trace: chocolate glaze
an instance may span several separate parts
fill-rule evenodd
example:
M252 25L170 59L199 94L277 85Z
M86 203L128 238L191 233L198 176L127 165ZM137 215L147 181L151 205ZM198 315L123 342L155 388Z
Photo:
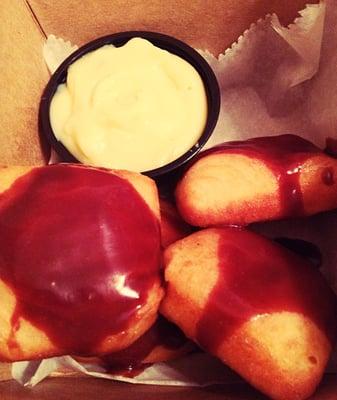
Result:
M13 331L11 346L21 317L25 318L42 331L65 353L78 354L88 354L109 335L119 333L128 327L136 313L143 305L153 284L160 279L159 261L160 257L160 234L158 220L138 193L128 181L103 170L59 164L53 166L37 168L16 180L10 189L0 195L0 277L15 293L17 303L12 320Z
M161 316L159 316L156 322L149 330L130 346L124 350L106 355L102 358L104 366L110 373L117 373L125 375L126 371L129 377L131 372L133 376L143 371L142 365L143 366L148 364L143 364L146 358L156 346L163 346L171 350L176 350L187 344L187 339L181 330L175 325L171 323Z
M227 152L225 153L240 154L261 160L273 173L277 179L279 187L279 196L281 207L280 215L283 217L304 215L303 199L299 180L302 167L305 162L316 153L321 153L321 150L308 141L298 136L288 134L278 136L262 137L251 139L244 141L235 141L222 144L203 152L199 158L210 154Z
M336 335L336 318L337 314L336 297L324 280L317 269L300 257L277 244L248 231L228 228L220 231L220 238L218 248L219 266L219 276L215 286L210 294L197 328L197 342L206 350L215 353L221 343L235 332L242 324L255 317L270 313L286 311L299 313L312 320L333 343Z
M328 186L332 186L335 182L334 177L334 172L333 168L327 167L322 171L321 177L323 183Z

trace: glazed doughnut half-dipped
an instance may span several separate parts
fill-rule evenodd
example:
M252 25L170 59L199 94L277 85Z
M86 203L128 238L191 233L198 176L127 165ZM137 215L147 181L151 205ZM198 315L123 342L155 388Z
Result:
M252 232L231 228L210 228L195 233L169 246L164 252L165 274L167 291L161 306L161 312L180 327L187 336L195 341L205 350L218 357L254 386L272 398L280 400L295 400L304 399L311 395L320 381L336 337L336 298L315 267L288 250Z
M97 355L120 350L128 346L149 329L156 319L162 292L160 274L160 236L158 196L154 181L139 174L122 171L112 171L76 165L59 164L46 167L9 167L0 169L0 357L3 361L28 360L66 354L83 355Z
M225 143L207 151L189 168L176 188L176 200L178 209L185 220L192 225L205 227L219 225L244 225L258 221L271 220L294 216L302 216L311 215L321 211L337 208L337 160L327 155L311 143L304 139L294 135L281 135L279 136L255 138L245 141L231 142Z

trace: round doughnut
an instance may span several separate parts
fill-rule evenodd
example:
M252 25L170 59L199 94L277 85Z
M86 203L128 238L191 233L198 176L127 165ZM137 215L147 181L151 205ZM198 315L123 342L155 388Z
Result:
M164 362L178 358L189 353L197 347L183 334L183 333L178 327L160 315L159 315L156 321L149 330L130 346L125 349L118 352L108 354L94 361L103 367L109 372L115 374L132 375L136 375L149 365L160 362Z
M124 349L140 337L154 323L162 296L160 265L160 233L158 196L154 182L145 176L124 171L112 171L76 165L59 164L45 167L9 167L0 169L0 359L4 361L29 360L67 354L78 355L98 355Z

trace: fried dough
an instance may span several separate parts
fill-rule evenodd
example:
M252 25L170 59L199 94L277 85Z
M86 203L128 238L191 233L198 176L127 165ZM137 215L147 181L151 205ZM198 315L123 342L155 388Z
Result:
M272 398L279 400L303 400L312 394L320 381L336 337L336 298L316 268L286 249L252 232L231 228L217 229L213 228L199 231L169 246L164 252L165 276L167 291L161 306L161 313L180 327L187 336L198 343L202 348L219 358L254 386Z
M163 294L160 272L160 237L158 196L154 182L145 176L124 171L111 171L75 165L58 164L46 167L9 167L0 169L0 334L0 359L4 361L31 360L66 354L89 355L99 355L124 349L140 337L156 321L159 304Z
M297 136L291 135L281 135L270 137L258 138L242 141L225 143L207 151L189 168L177 186L176 191L176 202L179 212L186 221L192 225L205 227L221 225L246 225L253 222L280 219L288 217L312 215L319 212L337 208L337 160L327 155L308 141Z

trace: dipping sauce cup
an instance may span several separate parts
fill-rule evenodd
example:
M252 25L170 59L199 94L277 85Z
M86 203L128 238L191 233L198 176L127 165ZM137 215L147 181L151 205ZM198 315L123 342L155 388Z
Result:
M161 91L155 86L156 82L162 80L168 88L167 96L175 92L176 86L183 86L185 69L190 69L200 82L193 80L191 86L188 82L184 87L184 98L178 99L183 107L191 98L192 108L185 113L175 102L173 97L172 107L177 109L179 122L185 118L182 130L177 136L177 143L187 131L184 127L189 125L189 121L195 125L195 120L199 120L200 133L192 139L192 143L172 159L172 149L167 150L171 157L167 163L162 162L149 168L137 170L155 179L160 179L174 172L191 159L201 150L211 135L217 122L220 108L220 92L216 77L208 64L200 54L188 45L172 37L158 33L142 31L133 31L113 34L95 40L85 45L76 51L66 59L52 76L43 93L41 100L39 112L39 124L41 133L45 136L62 161L67 162L81 162L101 167L136 170L133 166L133 154L135 150L147 157L147 147L153 146L151 139L137 137L136 149L131 149L131 143L129 147L130 153L128 155L128 144L123 144L126 154L131 160L129 168L126 160L122 167L113 164L114 159L113 150L115 150L115 154L123 160L123 156L117 145L110 144L112 165L108 165L104 162L100 163L100 160L92 162L78 156L75 151L70 150L71 146L66 145L56 132L55 126L62 125L55 121L55 109L62 110L61 115L68 115L75 108L74 104L68 105L71 101L69 93L61 93L62 99L65 99L64 103L68 108L64 111L63 103L59 102L60 93L69 86L69 92L79 85L72 75L71 83L67 81L69 68L75 69L80 63L87 62L88 56L92 57L93 54L107 52L114 51L112 44L115 48L144 46L144 53L151 55L153 51L159 51L159 55L163 55L164 61L159 61L158 66L163 65L163 72L158 71L158 80L156 76L156 68L153 69L154 90L157 94L158 99L165 103L165 90ZM123 130L120 126L118 113L125 115L126 125L133 119L137 120L139 109L134 111L127 101L125 93L118 97L118 93L124 91L123 83L117 81L118 77L126 74L122 67L111 79L109 74L104 69L103 74L104 79L95 86L95 96L98 89L105 96L103 105L104 117L109 117L111 103L111 114L116 116L116 131L119 135ZM145 121L149 126L149 131L156 131L156 126L151 124L151 105L159 110L159 117L163 108L157 104L155 99L141 91L147 91L149 85L145 84L145 88L141 87L136 94L144 97L146 102L150 98L143 108L149 120ZM131 67L132 74L138 75L140 83L134 84L127 79L125 81L129 88L138 87L143 84L141 67L137 71L138 61L141 61L142 55L138 50L138 60L135 56L134 63ZM82 125L86 131L83 143L87 139L89 133L95 140L96 130L93 124L92 130L88 129L89 124L91 127L91 114L86 113L78 119L88 119L88 125ZM176 69L176 65L171 68L170 60L166 63L167 58L171 53L183 69ZM198 103L195 93L201 92L201 87L204 97L199 103L204 104L199 114ZM162 120L164 129L172 123L169 112L167 122ZM67 134L76 128L76 122L67 126ZM93 98L89 102L93 102L95 107L102 102L101 98L97 99ZM81 144L76 143L72 148L78 148L81 153L82 139ZM102 126L107 125L99 115L99 122ZM97 130L97 137L102 137L100 126ZM82 103L76 99L76 104L81 110ZM83 86L94 84L88 79ZM76 137L82 131L77 125ZM157 153L161 158L163 147ZM112 63L112 69L117 69L116 65ZM147 124L140 123L139 128L143 127ZM97 146L98 150L101 144L98 140ZM137 135L137 122L134 127ZM151 75L147 81L152 83ZM191 97L185 101L186 94ZM196 81L196 90L192 87ZM172 71L176 72L175 76L171 75ZM158 131L163 134L159 125ZM173 145L176 140L170 140ZM136 102L133 97L131 103ZM58 109L55 105L58 100ZM129 69L130 63L125 70ZM83 154L87 153L84 148ZM157 152L152 150L153 155ZM98 84L102 86L97 89ZM120 53L124 58L124 53ZM99 72L99 66L96 71ZM115 121L111 123L112 127Z

